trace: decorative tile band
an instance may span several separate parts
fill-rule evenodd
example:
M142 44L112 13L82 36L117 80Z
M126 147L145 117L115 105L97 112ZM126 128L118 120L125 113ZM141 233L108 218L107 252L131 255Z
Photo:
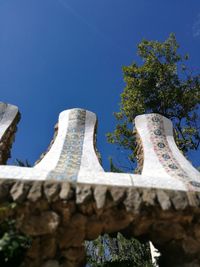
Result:
M62 180L67 180L72 182L76 182L77 180L77 176L80 168L83 146L84 137L85 133L85 127L86 111L81 109L75 109L70 112L69 117L67 132L65 138L62 151L56 167L54 171L51 171L48 177L48 179L53 179Z
M161 115L157 114L149 114L147 117L148 125L148 129L150 134L150 138L154 148L154 150L160 162L161 163L165 170L170 176L180 180L184 182L190 192L191 190L196 190L197 186L198 188L200 187L200 183L196 181L192 181L188 175L183 169L176 158L174 156L171 149L170 148L165 134L163 118Z

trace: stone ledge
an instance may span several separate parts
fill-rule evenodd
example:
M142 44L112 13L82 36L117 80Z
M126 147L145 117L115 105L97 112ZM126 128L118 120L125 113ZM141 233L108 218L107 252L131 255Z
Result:
M75 185L69 182L66 182L55 180L37 181L23 180L6 180L0 179L0 200L3 201L12 200L18 203L29 201L33 203L42 198L47 200L50 204L56 201L63 201L71 199L76 200L76 204L80 205L89 202L90 199L95 200L96 204L99 209L105 206L108 199L117 205L120 203L126 207L127 211L132 210L140 212L142 205L149 207L158 207L163 210L173 209L178 211L181 210L185 210L189 208L199 208L200 204L200 192L194 192L167 190L155 188L135 187L136 186L128 187L115 186L92 184L94 185L82 184L79 183Z

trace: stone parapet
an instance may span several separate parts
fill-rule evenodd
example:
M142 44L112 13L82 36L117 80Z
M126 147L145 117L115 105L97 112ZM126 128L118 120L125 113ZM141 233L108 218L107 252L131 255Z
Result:
M147 114L136 117L135 122L138 144L137 151L139 164L137 174L104 172L99 160L98 153L95 147L96 141L96 115L92 112L81 109L64 110L60 115L58 124L55 128L55 135L46 153L43 154L41 160L32 168L13 166L0 166L0 204L13 203L17 204L15 209L0 215L0 219L4 220L6 216L12 216L16 221L16 226L19 231L26 234L32 238L32 244L27 253L23 267L73 267L84 266L85 260L84 241L96 239L99 235L104 233L113 234L119 232L123 233L127 238L135 237L141 240L151 240L155 247L161 252L159 267L189 267L200 266L200 173L192 166L178 149L174 141L172 123L166 118L158 114ZM0 152L3 158L7 158L15 127L19 115L17 107L1 103L0 110L0 141L6 146Z

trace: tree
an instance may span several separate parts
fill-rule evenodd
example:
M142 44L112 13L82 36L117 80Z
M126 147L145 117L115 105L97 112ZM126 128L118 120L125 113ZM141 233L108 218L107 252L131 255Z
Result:
M26 250L30 247L31 243L31 239L27 236L19 231L16 227L15 222L15 217L14 212L15 214L16 203L3 203L5 204L1 204L0 209L0 266L5 267L17 266L21 266Z
M124 79L126 85L121 95L120 111L114 114L118 122L113 133L108 133L108 141L118 145L129 152L128 159L134 164L136 157L136 141L133 132L133 120L138 115L146 113L158 113L172 120L175 130L175 139L180 150L187 154L188 151L197 149L200 143L200 123L198 111L200 100L200 74L193 73L185 64L188 59L188 55L181 56L178 52L179 45L177 42L174 34L170 34L169 38L163 42L143 40L138 46L138 54L143 61L140 65L135 62L129 66L123 67Z
M116 266L125 267L153 267L153 264L151 262L150 249L144 244L140 244L138 240L132 238L132 239L128 240L124 238L122 234L118 233L115 238L114 236L113 238L108 235L101 236L97 239L91 242L86 242L86 246L88 267L118 267Z
M141 65L134 62L129 66L123 67L124 80L126 85L121 95L120 111L114 114L117 121L116 127L113 133L108 133L108 141L121 147L122 149L127 150L127 157L133 171L136 160L136 137L133 133L134 124L134 118L138 115L146 113L158 113L172 120L175 130L175 139L179 148L185 155L191 150L197 150L200 143L200 123L198 111L200 100L200 74L196 74L189 70L186 63L189 58L187 54L183 56L178 53L179 45L177 42L174 34L170 34L167 40L163 42L143 40L138 46L137 52L141 60ZM134 249L135 253L141 253L142 244L135 242ZM112 160L110 160L112 171L120 169L114 165ZM136 266L133 258L129 257L130 266ZM130 241L126 240L126 247L129 247ZM123 166L123 170L127 170L127 166ZM116 261L120 262L120 256ZM144 249L148 250L148 246Z

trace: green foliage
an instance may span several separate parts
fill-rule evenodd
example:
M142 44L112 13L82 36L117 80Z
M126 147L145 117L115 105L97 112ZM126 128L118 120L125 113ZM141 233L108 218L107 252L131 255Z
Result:
M22 167L32 167L32 165L27 161L29 160L25 160L25 162L21 160L17 159L16 160L16 165Z
M200 74L194 75L185 64L188 59L188 55L183 56L178 53L179 46L177 42L174 34L171 34L167 40L163 42L143 40L138 46L138 55L142 60L142 64L138 65L135 61L132 65L123 68L124 78L126 85L121 95L120 112L114 114L118 122L114 132L108 134L108 141L119 145L130 152L129 158L133 163L135 160L135 137L133 134L132 125L134 118L138 115L146 113L158 113L172 120L175 128L175 135L176 141L180 149L186 154L189 150L194 150L198 148L200 141L200 123L198 111L200 100Z
M18 205L15 203L4 203L0 208L0 266L3 267L11 267L15 266L16 267L20 266L23 260L26 251L29 246L30 248L31 241L29 237L23 234L18 231L15 225L14 214L15 209ZM31 167L31 166L27 160L24 162L18 159L16 159L16 165L20 166L21 167Z
M0 231L0 266L10 267L11 266L19 266L23 258L25 250L26 250L29 245L30 241L27 237L17 232L16 228L15 227L15 221L13 220L6 220L1 224Z
M109 156L110 170L111 172L122 173L122 170L116 167L114 163L113 164L113 159L110 157Z
M15 267L20 266L21 262L23 259L24 254L26 250L30 245L30 238L29 238L23 234L19 233L15 226L15 221L12 217L13 210L16 206L15 202L10 204L6 204L0 208L0 219L1 217L0 226L0 266L4 267L8 267L15 266Z
M88 259L87 260L89 266L94 267L110 267L115 266L126 267L130 266L131 267L135 266L136 267L153 267L151 260L149 245L147 244L141 244L138 240L134 239L126 240L119 232L116 237L112 238L107 235L101 236L93 242L86 242L86 247Z

